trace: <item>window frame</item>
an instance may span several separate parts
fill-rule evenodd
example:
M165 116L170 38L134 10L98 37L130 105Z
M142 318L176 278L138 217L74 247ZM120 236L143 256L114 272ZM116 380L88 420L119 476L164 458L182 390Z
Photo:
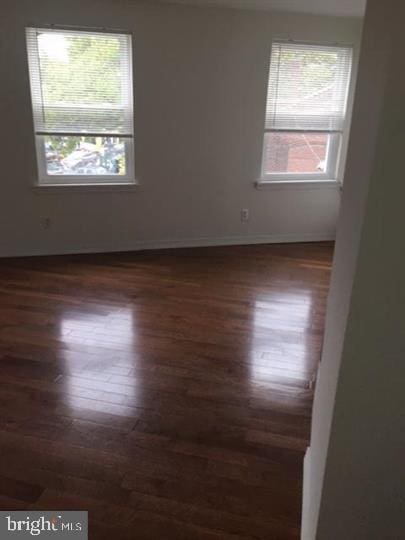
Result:
M32 89L35 84L41 87L38 43L38 39L34 39L35 47L34 54L28 53L28 68L31 93L31 98L37 167L37 177L35 185L39 187L60 186L120 186L124 185L133 186L137 184L135 177L134 119L134 102L133 91L134 87L133 66L133 46L132 33L124 30L117 30L102 28L93 28L58 26L53 25L48 27L44 25L26 28L26 45L28 51L28 38L31 32L36 32L40 30L49 31L64 31L78 33L96 33L125 35L129 38L128 59L129 71L128 110L132 116L132 132L131 136L114 133L89 133L83 132L55 133L45 133L37 131L35 123L35 111L43 105L36 97ZM69 175L65 174L49 174L47 169L45 145L46 136L89 137L110 137L123 139L125 148L125 174L90 175L86 174Z
M338 177L340 165L343 140L346 134L346 128L344 127L340 130L305 130L277 129L275 128L269 129L265 127L264 132L262 149L261 170L261 176L258 184L266 185L300 184L304 185L307 183L313 185L324 182L329 184L339 182ZM280 172L274 173L265 173L266 149L266 135L269 133L284 133L317 133L329 135L326 164L326 171L317 173L315 172L307 173L284 173ZM329 46L327 44L291 40L287 41L299 45L311 46L312 48ZM267 84L269 84L273 49L274 45L287 40L273 39L271 46L271 52L267 80ZM353 53L352 53L347 100L349 100L353 70ZM344 126L346 125L347 113L347 105L344 120ZM331 47L339 47L339 44L329 44ZM342 45L342 47L349 47L353 49L353 45ZM266 93L266 108L268 97Z

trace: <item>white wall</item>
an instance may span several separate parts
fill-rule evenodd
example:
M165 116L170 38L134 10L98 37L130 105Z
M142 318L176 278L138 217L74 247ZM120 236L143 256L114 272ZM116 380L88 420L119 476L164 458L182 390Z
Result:
M364 25L364 33L341 213L338 226L334 269L329 300L323 356L315 396L310 450L305 459L302 540L398 540L405 535L405 432L404 428L405 412L405 254L404 245L405 215L403 211L405 196L403 153L405 142L405 75L402 67L405 61L405 6L401 0L368 0L368 9Z
M330 238L334 236L340 196L336 189L259 191L254 188L254 181L259 178L270 43L274 36L326 42L358 43L361 30L360 20L296 15L276 15L268 13L139 3L134 0L18 0L3 0L1 26L2 53L0 57L1 137L0 255L51 253L135 249L143 246L200 244ZM133 31L135 47L135 82L136 176L141 185L136 192L107 192L59 191L46 194L35 192L31 187L37 177L25 46L24 27L46 23L116 27ZM250 223L240 223L241 208L250 208ZM52 227L44 231L41 220L51 218Z

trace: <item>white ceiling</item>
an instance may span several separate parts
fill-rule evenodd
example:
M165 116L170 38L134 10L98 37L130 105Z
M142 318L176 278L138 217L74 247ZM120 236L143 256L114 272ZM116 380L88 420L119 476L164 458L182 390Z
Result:
M254 9L303 13L340 16L363 17L365 12L366 0L163 0L164 2L173 3L189 4L200 6L215 6L228 7L241 9Z

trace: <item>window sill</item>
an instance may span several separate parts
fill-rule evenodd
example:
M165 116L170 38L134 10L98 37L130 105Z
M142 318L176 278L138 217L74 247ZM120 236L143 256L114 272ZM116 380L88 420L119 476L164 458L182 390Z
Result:
M35 184L32 189L37 193L52 193L73 192L77 193L84 192L88 193L101 192L130 192L135 191L139 188L139 184L132 182L124 182L120 183L116 182L110 183L82 183L78 184L70 183L55 183L53 184L49 183Z
M324 189L328 189L341 190L341 183L337 180L301 180L275 181L277 180L271 181L262 179L254 183L257 190L283 190L287 189L302 190Z

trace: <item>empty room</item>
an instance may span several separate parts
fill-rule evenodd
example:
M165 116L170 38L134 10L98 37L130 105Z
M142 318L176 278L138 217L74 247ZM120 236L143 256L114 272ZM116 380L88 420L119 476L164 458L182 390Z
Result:
M405 372L405 282L403 153L405 112L405 5L396 0L276 0L3 0L0 10L0 117L1 121L0 272L0 539L40 537L104 540L399 540L405 538Z

